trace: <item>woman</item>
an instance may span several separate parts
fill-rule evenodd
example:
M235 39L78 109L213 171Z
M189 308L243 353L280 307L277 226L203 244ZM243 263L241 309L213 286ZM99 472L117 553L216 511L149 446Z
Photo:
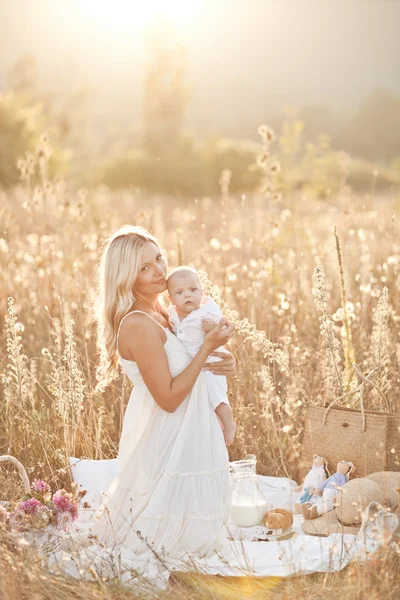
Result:
M170 330L166 311L159 297L166 288L167 263L156 239L141 227L125 226L114 234L105 247L99 269L98 322L98 343L100 350L99 386L104 387L118 374L118 361L134 385L125 414L118 456L118 474L111 485L91 527L90 533L107 546L115 545L138 557L150 554L149 550L177 557L188 555L205 556L228 547L226 526L230 509L229 461L221 427L209 401L202 371L208 357L217 347L225 344L231 337L234 326L222 321L206 335L203 346L192 360L185 349ZM231 374L235 365L229 353L222 361L205 366L215 373Z

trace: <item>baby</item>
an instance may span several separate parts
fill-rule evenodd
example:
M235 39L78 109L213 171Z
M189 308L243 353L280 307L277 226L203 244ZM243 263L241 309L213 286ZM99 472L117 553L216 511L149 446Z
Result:
M203 342L207 331L211 330L220 319L222 314L217 304L210 298L203 295L201 284L197 272L189 267L178 267L171 272L167 280L167 286L171 305L168 310L172 328L177 337L187 349L191 357L195 356ZM234 439L236 427L227 396L227 386L226 377L206 371L205 373L208 393L210 401L223 426L223 432L226 445L230 445ZM208 362L216 362L221 359L210 355ZM225 351L222 346L217 351Z

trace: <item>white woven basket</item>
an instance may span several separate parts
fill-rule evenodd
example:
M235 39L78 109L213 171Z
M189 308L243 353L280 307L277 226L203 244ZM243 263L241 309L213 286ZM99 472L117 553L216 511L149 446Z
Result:
M25 543L35 548L42 553L46 555L57 551L61 548L62 542L59 535L58 537L55 531L48 530L50 531L40 532L33 531L24 533L16 532L12 535L21 543ZM21 462L11 455L0 455L0 462L10 462L16 466L23 484L25 494L30 493L31 489L29 478L25 469ZM0 501L1 505L6 506L11 503L4 501Z
M25 469L21 462L14 457L10 455L0 455L0 462L11 462L16 466L21 478L24 488L24 493L30 493L31 489L29 478Z

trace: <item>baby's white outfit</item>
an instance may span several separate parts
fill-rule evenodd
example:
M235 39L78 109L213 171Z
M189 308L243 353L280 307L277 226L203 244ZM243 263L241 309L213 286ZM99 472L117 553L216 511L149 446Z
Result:
M192 358L196 355L203 343L206 333L201 326L203 318L213 319L217 323L220 319L222 315L221 310L212 298L206 297L206 301L199 308L194 310L181 321L174 305L168 308L169 317L173 331L181 342L186 348ZM225 376L219 375L215 375L209 371L205 371L208 395L211 403L214 409L221 403L229 404L227 396L227 381ZM217 362L221 360L219 357L209 356L206 362ZM216 351L226 351L224 347L220 346Z

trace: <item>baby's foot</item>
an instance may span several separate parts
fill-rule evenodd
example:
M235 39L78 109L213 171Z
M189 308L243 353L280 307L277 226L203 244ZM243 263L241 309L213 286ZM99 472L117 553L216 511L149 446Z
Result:
M227 446L231 445L234 439L236 431L236 424L232 419L232 422L228 424L224 425L224 429L223 431L225 442Z

